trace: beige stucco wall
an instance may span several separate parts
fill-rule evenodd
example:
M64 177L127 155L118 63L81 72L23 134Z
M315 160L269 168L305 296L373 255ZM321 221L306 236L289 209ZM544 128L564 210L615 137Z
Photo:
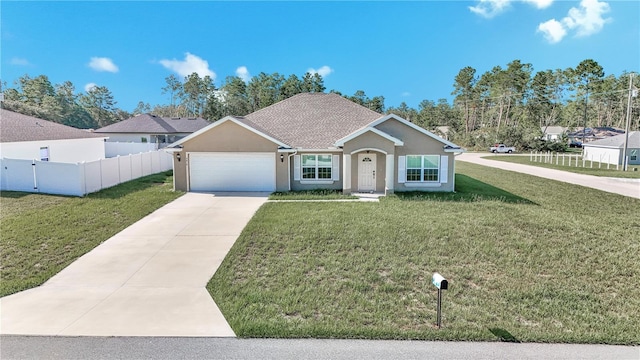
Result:
M442 191L449 192L454 191L455 162L453 153L446 153L444 150L444 144L436 139L433 139L422 133L394 119L390 119L376 126L380 130L403 141L405 146L396 147L395 153L394 176L394 191ZM446 155L448 158L448 182L436 187L408 187L401 183L398 183L397 173L398 163L398 156L405 156L408 155Z
M305 181L301 180L294 180L294 158L293 156L290 158L291 164L289 168L291 179L291 190L294 191L313 190L318 189L324 189L341 190L343 186L342 187L344 176L342 166L342 152L315 152L312 151L308 152L299 152L295 155L338 155L339 161L338 165L339 169L339 180L330 182L332 184L325 184L317 182L315 183L309 180Z
M394 154L395 146L393 142L379 135L372 132L365 132L365 133L345 143L343 148L344 154L351 156L351 178L350 187L346 187L352 192L358 192L358 154L368 152L376 155L376 192L382 192L385 190L386 162L386 154Z
M343 150L345 154L350 154L354 152L359 150L374 149L381 150L389 154L393 154L395 150L394 143L383 137L379 135L372 132L367 132L349 141L344 144Z
M259 135L254 133L231 121L227 121L187 141L182 144L183 148L180 153L182 160L178 162L174 153L174 186L176 190L181 190L185 191L188 189L187 178L187 153L196 152L277 152L278 145L271 141ZM276 190L285 192L288 187L287 176L287 155L284 153L284 162L280 162L280 155L276 153Z
M386 160L386 155L380 152L376 151L369 151L368 155L376 155L376 187L375 192L385 192ZM358 155L367 152L365 151L363 152L358 152L351 155L351 175L352 173L351 182L351 192L359 192L358 185Z

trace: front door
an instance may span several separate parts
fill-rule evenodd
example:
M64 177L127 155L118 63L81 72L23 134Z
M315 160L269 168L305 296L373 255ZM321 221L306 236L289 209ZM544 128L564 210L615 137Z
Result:
M376 191L376 154L358 154L358 191Z

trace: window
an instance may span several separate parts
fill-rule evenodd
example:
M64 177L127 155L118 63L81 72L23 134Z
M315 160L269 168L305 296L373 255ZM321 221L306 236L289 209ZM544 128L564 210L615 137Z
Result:
M631 151L630 156L630 161L636 161L637 159L637 154L638 150L635 149Z
M302 179L307 180L315 180L332 179L332 155L302 155Z
M40 160L43 161L49 161L49 148L47 147L40 147Z
M408 155L406 158L406 182L435 182L439 181L439 166L440 156L436 155Z

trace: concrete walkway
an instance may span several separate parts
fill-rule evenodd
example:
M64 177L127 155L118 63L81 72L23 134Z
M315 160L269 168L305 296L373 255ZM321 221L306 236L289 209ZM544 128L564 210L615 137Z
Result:
M570 183L603 191L640 199L640 180L636 179L629 179L602 177L580 174L564 171L507 162L487 159L483 159L482 157L493 155L488 153L464 153L455 157L458 160L485 166L523 173L544 178Z
M0 334L91 336L236 336L205 288L208 281L213 275L246 224L257 210L267 199L268 194L222 194L188 193L159 209L111 238L77 260L41 286L0 299Z

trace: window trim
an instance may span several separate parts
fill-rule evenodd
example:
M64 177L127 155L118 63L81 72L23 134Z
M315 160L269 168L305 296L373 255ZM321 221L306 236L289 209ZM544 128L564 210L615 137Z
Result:
M301 154L300 173L300 181L321 182L333 182L334 174L333 175L334 168L333 163L334 157L330 154ZM315 156L315 166L304 166L304 156ZM328 166L320 166L318 160L318 156L328 156L330 163ZM304 168L314 168L314 178L304 178ZM327 168L329 169L329 177L323 178L318 177L320 168L324 169Z
M431 184L440 183L441 175L441 156L432 154L433 155L427 155L423 154L419 155L415 154L407 155L405 157L405 183L410 184ZM413 157L416 156L420 157L421 165L420 163L420 168L413 167L409 168L409 157ZM436 180L424 180L425 174L425 170L435 170L437 171ZM437 160L437 165L434 167L425 167L425 157L435 157ZM409 170L415 170L420 169L420 175L419 180L409 180Z
M39 154L40 152L40 161L50 161L50 150L49 146L42 146L44 147L40 147Z

